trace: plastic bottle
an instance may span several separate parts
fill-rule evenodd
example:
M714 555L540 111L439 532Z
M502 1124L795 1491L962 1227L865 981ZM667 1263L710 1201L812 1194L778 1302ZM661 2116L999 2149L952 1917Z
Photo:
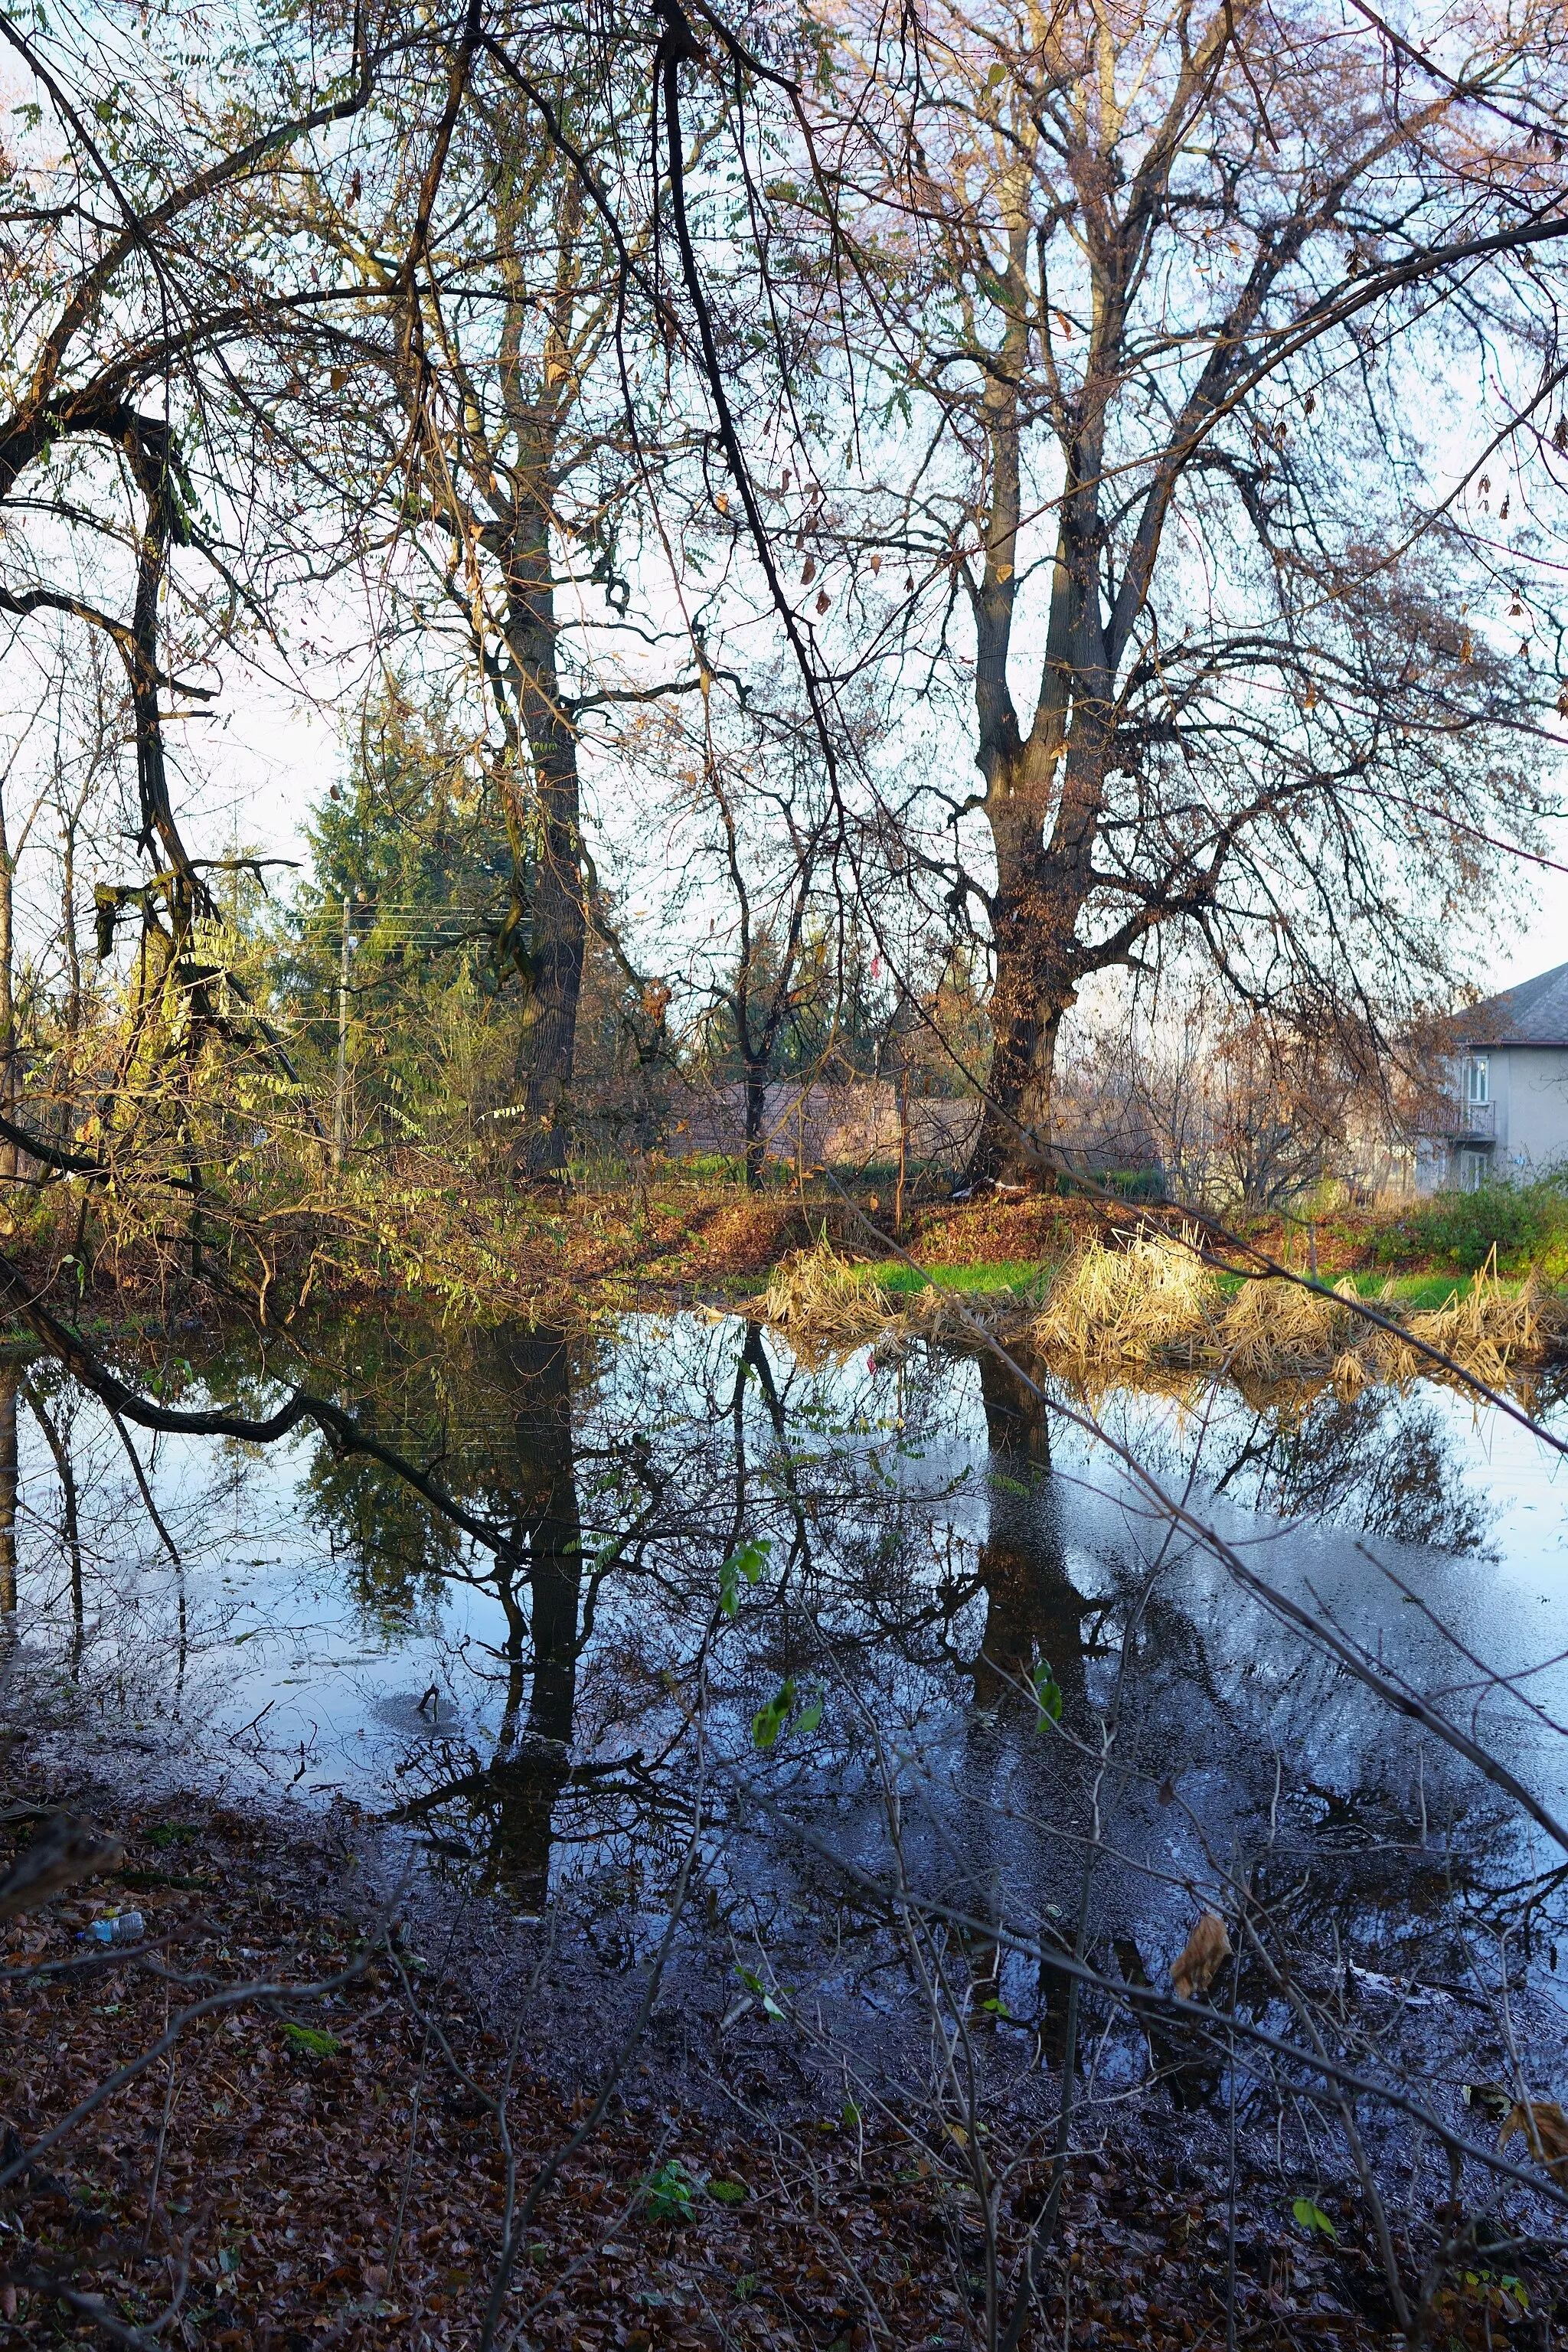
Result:
M129 1911L97 1919L90 1923L88 1933L92 1939L103 1944L132 1942L141 1939L144 1933L144 1919L139 1911Z

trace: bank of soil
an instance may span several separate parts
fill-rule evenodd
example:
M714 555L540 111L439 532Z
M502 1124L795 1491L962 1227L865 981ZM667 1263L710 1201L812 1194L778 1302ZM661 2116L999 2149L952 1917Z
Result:
M584 2081L526 2046L527 1987L506 2001L394 1927L390 1948L366 1949L387 1927L353 1860L353 1821L289 1826L189 1795L140 1806L98 1786L59 1784L12 1755L5 1832L15 1848L46 1808L62 1802L124 1839L125 1868L5 1929L0 2008L0 2110L9 2166L199 2000L223 2003L0 2190L0 2347L110 2342L273 2348L476 2346L496 2258L506 2168L494 2105L503 2098L521 2188L563 2146L591 2102ZM759 2107L756 2079L696 2105L658 2070L656 2033L626 2070L603 2125L538 2203L500 2342L537 2347L837 2347L976 2343L983 2246L953 2145L929 2124ZM1110 2139L1073 2160L1034 2344L1183 2348L1225 2342L1230 2211L1223 2168L1188 2157L1193 2127L1176 2114L1133 2152ZM1236 2340L1252 2347L1372 2346L1391 2324L1381 2277L1354 2192L1322 2183L1318 2200L1339 2236L1303 2233L1277 2180L1242 2179L1235 2216ZM1483 2263L1443 2297L1442 2336L1463 2346L1542 2341L1553 2285L1511 2254L1520 2291L1502 2291ZM1045 2144L1012 2179L1001 2212L1008 2239L1035 2210L1049 2179ZM105 1950L84 1937L93 1919L132 1903L145 1920L145 1944ZM229 1999L247 1985L315 1986L350 1971L326 2000L299 1990Z

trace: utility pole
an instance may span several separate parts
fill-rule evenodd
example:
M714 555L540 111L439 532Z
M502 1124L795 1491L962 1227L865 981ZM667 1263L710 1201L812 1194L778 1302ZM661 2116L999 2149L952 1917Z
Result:
M350 941L350 896L346 892L343 899L338 999L338 1029L331 1155L331 1166L334 1182L341 1179L345 1147L346 1127L346 1056L348 1017L348 981Z

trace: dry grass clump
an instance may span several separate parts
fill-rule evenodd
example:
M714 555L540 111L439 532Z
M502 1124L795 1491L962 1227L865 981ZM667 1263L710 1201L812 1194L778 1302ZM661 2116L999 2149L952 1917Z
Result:
M1110 1247L1093 1236L1054 1284L1030 1330L1035 1343L1045 1354L1081 1364L1148 1363L1180 1347L1191 1348L1210 1339L1219 1318L1219 1287L1188 1240L1177 1240L1157 1233L1144 1233L1121 1248Z
M848 1263L820 1244L796 1252L778 1265L755 1310L766 1323L785 1334L796 1357L808 1365L840 1358L870 1339L893 1347L919 1338L960 1349L973 1344L975 1323L999 1334L1016 1318L1016 1305L1010 1294L987 1294L963 1298L931 1284L913 1293L889 1294L868 1266Z
M793 1253L775 1266L761 1302L762 1318L794 1339L807 1339L817 1345L849 1347L874 1336L900 1319L890 1299L869 1267L846 1263L821 1244Z
M1505 1385L1518 1366L1542 1363L1559 1349L1568 1327L1562 1301L1531 1276L1516 1296L1504 1290L1491 1263L1475 1275L1469 1286L1439 1307L1412 1312L1405 1318L1389 1284L1376 1302L1384 1316L1404 1320L1409 1337L1363 1322L1332 1370L1336 1387L1350 1396L1373 1381L1404 1383L1418 1377L1443 1380L1446 1368L1412 1339L1440 1351L1456 1369L1495 1387Z
M1413 1336L1439 1349L1466 1370L1494 1386L1506 1382L1511 1365L1542 1361L1563 1328L1562 1306L1538 1285L1533 1274L1515 1297L1505 1292L1497 1279L1493 1263L1473 1277L1469 1289L1458 1294L1441 1307L1411 1316L1408 1328ZM1407 1349L1420 1370L1433 1371L1430 1359Z
M1247 1281L1225 1309L1218 1336L1228 1365L1238 1376L1258 1378L1295 1377L1330 1369L1338 1356L1351 1308L1341 1301L1357 1297L1353 1284L1346 1279L1331 1297L1275 1276Z
M1424 1341L1463 1371L1498 1387L1519 1367L1541 1362L1568 1343L1568 1304L1531 1279L1516 1297L1504 1290L1490 1265L1443 1307L1409 1313L1387 1284L1374 1304L1394 1328L1383 1328L1355 1313L1360 1293L1348 1276L1331 1293L1271 1276L1249 1279L1228 1299L1198 1253L1195 1237L1151 1231L1117 1246L1093 1235L1053 1281L1043 1306L1020 1329L1018 1302L1010 1293L962 1300L934 1286L913 1294L889 1295L869 1267L840 1260L825 1244L795 1252L776 1267L758 1309L804 1359L841 1355L871 1339L897 1345L918 1338L960 1349L973 1343L975 1319L1002 1337L1016 1335L1075 1380L1102 1386L1136 1368L1206 1365L1250 1383L1329 1379L1347 1400L1370 1384L1443 1377L1443 1367L1414 1341Z

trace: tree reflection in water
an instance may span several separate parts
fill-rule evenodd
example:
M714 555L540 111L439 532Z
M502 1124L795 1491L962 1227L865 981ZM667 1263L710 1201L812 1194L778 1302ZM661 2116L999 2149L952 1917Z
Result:
M910 1777L909 1860L982 1921L1016 1906L1071 1940L1101 1727L1117 1713L1115 1770L1103 1777L1089 1940L1105 1967L1161 1980L1201 1885L1244 1850L1300 1938L1408 1960L1496 1906L1517 1846L1492 1799L1310 1647L1286 1634L1143 1509L1109 1465L998 1361L910 1351L813 1369L746 1321L631 1320L617 1336L507 1329L458 1336L366 1315L334 1328L341 1394L503 1533L500 1561L459 1538L395 1479L363 1461L235 1461L235 1477L275 1478L329 1543L357 1642L408 1662L414 1691L378 1752L393 1817L427 1841L435 1864L533 1915L565 1898L602 1921L625 1917L684 1836L699 1715L710 1748L837 1850L884 1860L883 1777L889 1753ZM1318 1515L1321 1538L1244 1521L1273 1574L1312 1578L1339 1610L1372 1610L1376 1573L1333 1527L1439 1549L1410 1556L1448 1612L1489 1617L1484 1502L1429 1395L1203 1392L1118 1393L1095 1405L1158 1475L1233 1510ZM721 1799L709 1880L716 1921L737 1935L876 1938L824 1857L734 1796ZM69 1610L60 1653L79 1659L112 1541L91 1415L51 1385L25 1391L62 1507L49 1531ZM752 1718L786 1685L826 1701L820 1726L753 1749ZM1414 1612L1394 1612L1404 1654L1437 1683L1454 1664ZM1061 2018L1044 1982L1011 1982L1005 2001L1055 2049ZM266 1395L268 1370L237 1343L210 1367L213 1388ZM24 1523L45 1558L44 1525L7 1502L5 1417L16 1409L0 1393L0 1554ZM733 1615L721 1604L722 1562L752 1538L770 1547L756 1580L732 1581ZM237 1724L262 1704L246 1686L261 1646L227 1652ZM1041 1724L1029 1680L1046 1666L1063 1697L1063 1735ZM221 1683L225 1654L210 1601L198 1604L206 1670ZM971 1958L1002 1998L1003 1960L980 1934Z
M0 1614L14 1615L18 1604L16 1533L18 1483L17 1410L18 1373L15 1364L0 1365Z
M1005 1704L1014 1716L1035 1711L1027 1688L1037 1666L1047 1666L1076 1719L1081 1715L1085 1695L1084 1619L1100 1613L1100 1604L1076 1590L1067 1565L1059 1496L1052 1481L1049 1418L1045 1403L1001 1361L986 1355L978 1365L989 1454L987 1532L978 1552L977 1577L985 1597L985 1619L973 1670L975 1706L990 1713Z
M493 1412L510 1426L507 1442L498 1444L478 1487L496 1524L506 1531L512 1558L496 1562L491 1580L505 1619L505 1696L493 1754L488 1762L448 1776L395 1811L394 1820L415 1823L454 1807L467 1819L470 1850L479 1856L483 1880L531 1915L542 1912L548 1898L554 1807L571 1778L584 1550L574 1430L571 1340L563 1331L506 1329L482 1335L478 1357Z

